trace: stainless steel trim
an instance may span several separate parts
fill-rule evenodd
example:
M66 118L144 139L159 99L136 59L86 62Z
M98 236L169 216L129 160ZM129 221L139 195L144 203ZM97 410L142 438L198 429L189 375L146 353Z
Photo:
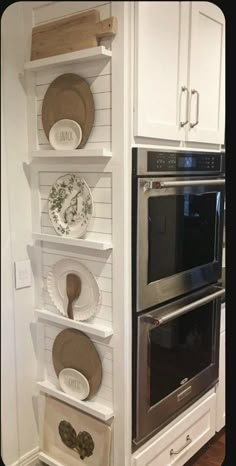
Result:
M196 89L192 89L191 92L191 96L195 94L197 94L197 98L196 115L196 119L195 123L191 123L190 121L190 128L192 128L196 126L199 122L199 93Z
M222 160L223 156L222 151L218 151L216 150L212 151L200 150L185 148L179 148L173 147L173 150L160 148L159 149L147 148L148 147L143 148L137 147L137 176L146 176L144 175L153 176L158 175L160 176L170 174L171 176L175 175L179 176L194 175L200 175L200 176L209 174L211 176L222 172ZM191 152L194 156L203 155L217 155L220 160L220 166L218 170L194 170L194 172L191 170L179 170L175 172L172 170L161 171L161 172L157 169L156 171L148 170L148 153L152 152L157 153L161 153L167 156L171 153L176 155L176 157L185 155Z
M187 313L188 312L197 308L198 307L208 303L209 302L224 295L225 293L225 289L220 289L222 290L217 291L214 293L204 297L185 306L184 306L177 310L172 311L167 314L162 316L154 317L150 314L145 315L145 322L147 322L151 324L152 325L159 326L172 320L175 318ZM159 309L153 309L152 313L156 312Z
M166 181L160 181L144 180L143 183L143 190L144 192L148 191L152 189L158 189L172 187L177 187L192 186L221 185L225 185L225 179L210 179L206 180L194 180L172 181L164 182Z
M180 386L156 404L151 404L150 399L150 369L148 366L149 348L148 348L150 332L152 331L152 324L145 321L145 314L138 317L137 340L137 349L136 408L135 435L132 442L136 445L139 446L149 439L153 434L161 430L172 419L192 403L204 392L214 386L218 379L219 361L220 314L221 310L221 298L214 298L212 322L214 332L213 339L212 358L211 362L207 367L185 383L184 387ZM216 291L222 290L220 286L212 285L178 299L171 303L161 306L155 315L171 312L175 309L183 307L195 301L199 302L201 298L208 296L212 298ZM177 396L189 387L191 386L192 390L189 396L177 401Z
M170 456L179 454L182 451L192 442L192 440L188 434L186 437L186 444L179 449L180 450L174 451L172 448L170 451Z
M137 206L137 228L136 261L137 298L136 307L137 312L144 310L185 293L217 281L221 274L221 262L222 260L221 247L223 235L223 205L224 185L216 185L216 181L224 181L224 179L210 179L214 183L201 186L197 183L205 180L203 178L196 180L179 177L166 178L162 177L158 178L157 177L149 178L145 177L143 178L137 178L137 189L138 193ZM215 192L219 190L219 200L216 205L217 228L215 233L215 249L214 260L210 263L199 266L152 282L147 282L148 272L148 203L149 197L169 196L173 196L186 193L190 194L203 195L210 192ZM179 185L168 189L158 189L154 190L148 189L144 192L144 185L149 182L171 183L181 181L188 183L192 181L198 181L192 186L183 186Z
M188 117L189 111L188 112L189 100L189 91L187 87L186 86L182 86L181 89L181 99L184 92L187 92L186 105L186 120L184 122L180 121L180 126L183 127L187 124L189 119Z
M192 386L189 386L188 388L184 390L179 394L177 396L177 401L179 402L183 399L190 395L192 391Z

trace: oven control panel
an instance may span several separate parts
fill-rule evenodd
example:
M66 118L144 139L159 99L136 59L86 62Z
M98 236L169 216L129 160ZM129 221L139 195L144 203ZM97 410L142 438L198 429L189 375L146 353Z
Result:
M220 153L202 153L184 152L186 153L147 151L147 172L173 172L177 173L182 172L205 172L203 173L210 172L220 172L221 168L221 162L222 158Z

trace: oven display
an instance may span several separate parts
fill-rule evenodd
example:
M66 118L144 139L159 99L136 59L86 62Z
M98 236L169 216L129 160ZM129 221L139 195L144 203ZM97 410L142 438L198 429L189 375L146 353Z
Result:
M186 157L178 157L177 161L178 165L178 168L195 168L197 167L197 163L196 158L193 158L190 156Z
M169 153L152 151L148 151L147 156L147 170L149 173L156 172L166 172L170 173L183 172L216 172L220 171L221 165L221 158L218 154L202 153L197 155L190 152L183 154L174 153L170 152Z

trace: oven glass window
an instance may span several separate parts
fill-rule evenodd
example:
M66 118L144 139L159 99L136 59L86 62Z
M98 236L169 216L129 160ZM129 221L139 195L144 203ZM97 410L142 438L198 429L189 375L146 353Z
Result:
M148 201L148 283L206 264L213 262L215 257L215 241L216 227L217 205L220 199L220 193L214 192L209 193L197 194L187 193L181 195L174 195L150 197Z
M214 343L214 330L215 326L214 317L214 304L211 302L177 318L150 331L149 338L149 357L150 397L149 402L150 406L154 405L177 389L210 365L212 361L212 354Z

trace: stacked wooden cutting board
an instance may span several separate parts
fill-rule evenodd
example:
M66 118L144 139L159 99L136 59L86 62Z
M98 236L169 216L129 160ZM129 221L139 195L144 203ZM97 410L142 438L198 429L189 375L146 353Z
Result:
M104 20L100 21L100 13L96 10L90 10L90 11L75 15L35 27L32 31L32 37L31 60L39 59L80 50L85 48L96 47L99 43L99 39L113 37L117 31L117 17L110 17Z

